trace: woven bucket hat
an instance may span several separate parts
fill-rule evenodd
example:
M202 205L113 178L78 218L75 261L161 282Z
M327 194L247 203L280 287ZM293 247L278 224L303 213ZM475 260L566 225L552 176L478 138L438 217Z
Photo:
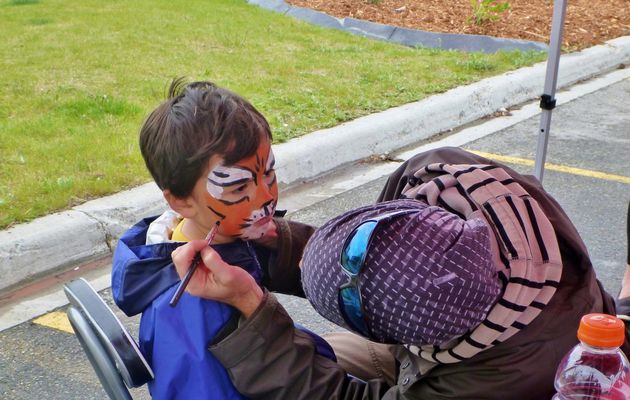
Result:
M396 210L411 210L378 223L374 230L358 280L365 322L370 332L371 339L379 342L418 345L441 345L463 335L481 323L500 295L502 288L492 261L489 228L483 219L462 220L459 216L415 200L394 200L351 210L329 221L316 230L306 246L302 261L302 282L307 298L318 312L333 323L355 331L345 320L340 309L339 290L349 279L342 269L340 262L342 248L347 238L362 222Z

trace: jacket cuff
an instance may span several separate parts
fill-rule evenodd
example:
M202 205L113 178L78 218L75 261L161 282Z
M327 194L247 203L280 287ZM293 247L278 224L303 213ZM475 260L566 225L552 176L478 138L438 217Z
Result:
M301 273L299 265L306 243L314 231L314 227L294 221L290 221L282 218L275 218L278 232L278 243L277 248L270 259L268 267L269 283L268 288L272 291L303 297L305 296L301 284Z
M227 370L240 363L265 344L264 330L274 321L273 317L279 305L279 303L274 295L265 290L261 303L259 306L249 318L239 322L238 327L220 342L216 343L211 343L208 347L210 351Z
M292 240L289 222L283 218L274 218L277 228L278 240L276 252L275 256L272 260L273 264L272 266L274 270L281 269L281 266L285 266L289 265L291 258Z

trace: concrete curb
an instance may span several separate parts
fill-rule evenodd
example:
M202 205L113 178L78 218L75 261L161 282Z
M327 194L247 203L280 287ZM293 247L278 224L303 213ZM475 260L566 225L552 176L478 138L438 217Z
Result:
M511 107L536 98L542 94L546 68L545 62L490 78L412 103L360 118L329 129L321 130L275 146L274 150L276 157L279 182L286 186L307 180L350 162L377 154L393 151L490 115L502 107ZM561 57L558 81L559 89L606 72L630 62L630 36L612 40L607 43Z
M0 293L20 286L42 276L59 271L111 254L118 237L133 224L142 218L160 213L167 207L160 191L153 182L139 187L85 203L70 210L45 216L25 224L21 224L0 232Z
M442 132L459 127L491 114L501 107L510 107L538 97L542 91L546 64L542 63L537 65L488 79L413 103L361 118L330 129L320 131L274 146L279 182L283 188L294 186L346 164L372 155L397 150ZM7 292L42 276L111 254L116 239L132 224L144 217L160 213L166 206L158 188L151 183L137 188L85 203L70 210L50 215L0 232L0 293ZM583 51L562 56L558 84L561 88L606 72L630 62L630 37L623 37Z

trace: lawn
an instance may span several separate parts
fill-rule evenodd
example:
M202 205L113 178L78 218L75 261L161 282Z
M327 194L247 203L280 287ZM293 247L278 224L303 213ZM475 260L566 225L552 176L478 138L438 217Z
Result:
M487 55L402 47L313 26L236 0L204 1L185 1L5 0L0 2L0 128L0 229L149 181L137 144L138 129L147 113L162 100L170 80L178 76L211 80L246 97L268 118L274 133L276 143L367 114L417 100L435 93L544 59L544 54L512 52Z

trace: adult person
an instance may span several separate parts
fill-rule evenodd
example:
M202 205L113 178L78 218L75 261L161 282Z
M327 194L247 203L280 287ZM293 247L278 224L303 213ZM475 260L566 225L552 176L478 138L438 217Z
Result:
M629 200L628 209L626 222L627 228L627 263L622 282L622 286L618 298L617 303L618 313L622 314L622 319L630 322L630 252L630 202Z
M302 270L304 290L317 311L333 321L377 342L391 343L386 351L371 352L376 358L374 371L360 371L360 380L345 373L354 373L352 353L384 347L361 339L345 341L352 349L334 346L340 365L317 355L272 294L262 290L240 269L225 263L200 241L178 249L173 255L178 272L182 276L196 251L201 251L208 273L195 276L189 287L190 293L233 305L243 315L238 327L210 345L209 349L226 368L236 388L247 397L270 399L438 399L442 398L533 399L550 398L553 393L553 376L560 359L577 341L575 334L581 315L592 312L615 314L614 300L598 283L585 247L574 226L558 204L533 177L522 176L506 166L456 148L443 148L420 154L403 164L389 179L378 200L384 203L351 211L324 224L310 240L304 254ZM394 365L398 371L385 374L377 369ZM395 376L396 383L387 383L386 376ZM622 349L629 354L627 340ZM418 200L398 200L402 196Z

